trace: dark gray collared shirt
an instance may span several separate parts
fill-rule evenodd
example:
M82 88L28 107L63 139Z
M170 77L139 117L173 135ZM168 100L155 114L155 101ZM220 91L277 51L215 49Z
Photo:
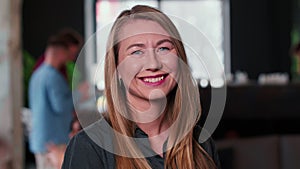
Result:
M102 148L101 146L112 144L112 141L108 138L109 136L101 134L95 137L88 132L92 130L97 129L92 132L99 131L100 126L96 124L91 126L88 130L85 129L72 138L72 139L69 143L65 154L65 158L63 164L62 169L115 169L115 161L114 154ZM218 167L220 169L220 165L218 157L217 151L214 144L212 139L209 139L205 142L200 144L203 148L212 158ZM155 155L150 157L146 157L149 164L153 169L164 169L164 161L165 153L162 157L154 152L153 150L149 150ZM135 134L135 138L148 138L147 134L142 131L141 129L137 128ZM194 136L199 134L201 130L200 126L195 126L194 131ZM96 143L95 139L99 139L99 137L103 138L100 140L109 140L106 142ZM139 147L143 146L138 143Z

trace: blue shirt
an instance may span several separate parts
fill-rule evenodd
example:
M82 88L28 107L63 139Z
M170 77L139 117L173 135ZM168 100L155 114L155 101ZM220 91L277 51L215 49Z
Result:
M74 110L73 100L72 97L72 93L68 85L66 80L59 71L58 71L53 67L45 63L41 67L34 72L30 80L29 87L29 105L32 112L32 128L29 135L29 140L30 150L34 153L45 153L47 150L46 145L50 143L59 144L66 144L69 140L68 136L70 132L70 128L72 119L72 114Z

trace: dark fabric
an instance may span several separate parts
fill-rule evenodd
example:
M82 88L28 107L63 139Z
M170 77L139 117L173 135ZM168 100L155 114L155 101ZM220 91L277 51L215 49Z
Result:
M115 163L114 154L107 151L102 148L94 142L96 137L93 136L89 133L87 134L86 130L79 133L70 141L65 154L65 158L63 164L62 169L115 169ZM214 143L212 139L209 139L203 143L199 143L203 148L212 158L215 162L219 169L220 167L219 158ZM146 158L148 162L153 169L164 169L164 161L165 153L162 157L156 154L156 155ZM142 131L141 129L137 128L135 138L147 138L147 134ZM140 147L142 152L147 151L150 149L143 149L151 144L145 142L141 143L137 142L138 146ZM194 136L196 136L201 132L201 128L197 126L194 129ZM107 138L105 142L110 142L112 145L112 141ZM93 126L92 129L96 127L96 126L100 127L99 124ZM108 137L107 135L101 139ZM152 151L154 154L154 150L149 150ZM106 144L101 142L100 144ZM166 144L165 142L164 148Z

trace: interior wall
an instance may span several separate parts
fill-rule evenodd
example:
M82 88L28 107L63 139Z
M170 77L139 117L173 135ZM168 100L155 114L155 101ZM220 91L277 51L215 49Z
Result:
M257 78L260 73L281 72L286 72L290 73L290 53L289 55L290 47L290 33L292 25L292 0L283 1L277 0L254 0L250 1L230 0L231 24L231 62L232 66L231 69L233 73L239 70L246 71L252 79Z
M281 72L286 72L290 73L290 33L292 25L292 0L283 1L277 0L255 0L246 2L238 0L230 0L231 42L231 72L235 72L238 70L246 71L252 79L257 78L260 73ZM35 0L25 0L23 7L23 48L37 58L43 51L48 37L55 32L64 27L71 27L77 30L83 35L84 31L84 0L78 0L74 1L70 0L58 1L60 0L45 0L41 1Z
M10 76L9 78L10 72L10 65L8 49L9 31L10 26L9 19L10 14L8 13L10 12L9 7L10 5L8 0L5 0L0 2L0 22L1 26L0 27L0 66L1 78L0 83L1 87L0 94L0 139L6 139L10 132L12 126L11 125L11 119L12 119L9 113L6 113L11 111L9 100L9 96Z
M23 136L21 120L22 96L22 84L21 80L22 74L22 62L20 33L21 23L21 0L1 0L0 3L0 78L1 76L0 85L1 86L0 93L0 147L1 151L0 156L0 168L8 168L19 169L23 168Z
M23 21L23 48L35 57L39 56L44 52L46 42L49 36L55 33L61 29L67 27L72 28L78 31L82 36L84 32L84 16L83 12L84 6L83 7L84 0L41 0L25 0L23 3L23 13L22 17Z

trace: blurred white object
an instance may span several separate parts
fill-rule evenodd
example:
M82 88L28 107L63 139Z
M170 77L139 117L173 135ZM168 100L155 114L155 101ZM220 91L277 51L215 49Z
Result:
M245 84L249 82L248 75L246 72L238 71L235 73L235 83L238 84Z
M202 88L206 88L209 84L209 81L206 79L201 79L200 81L200 85Z
M27 135L30 133L30 132L32 128L31 120L32 116L31 110L29 108L23 107L21 116L22 123L23 123L25 127L24 131L26 136Z
M268 74L260 74L258 78L258 83L262 85L270 84L277 85L284 85L288 83L289 81L289 75L286 73L272 73Z
M221 78L214 78L216 79L212 79L210 83L213 88L220 88L224 86L225 84L224 80Z
M106 98L103 94L103 96L100 96L97 101L97 106L99 113L102 113L107 111L107 103Z
M234 77L232 73L228 73L227 75L226 73L226 82L229 83L233 82Z

